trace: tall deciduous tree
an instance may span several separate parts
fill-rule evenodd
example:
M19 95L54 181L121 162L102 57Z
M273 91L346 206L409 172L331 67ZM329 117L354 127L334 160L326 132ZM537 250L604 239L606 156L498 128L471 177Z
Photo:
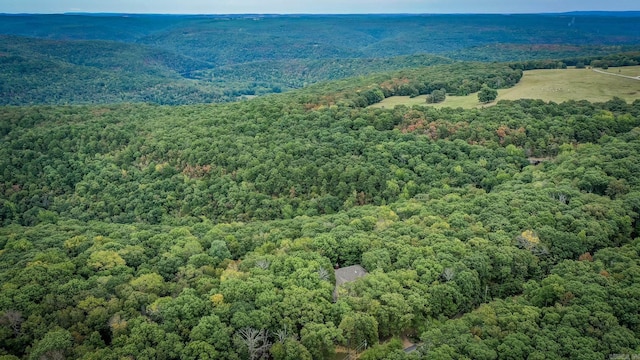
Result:
M341 331L331 322L323 324L317 323L309 323L304 326L300 332L301 338L301 342L309 351L315 360L325 359L331 357L335 352L335 347L336 343L342 342L343 338Z
M495 100L497 98L498 94L497 90L484 86L478 93L478 98L480 102L484 103L488 103Z
M354 349L365 347L378 342L378 323L374 317L365 313L358 312L347 315L343 318L338 328L341 330L349 348Z

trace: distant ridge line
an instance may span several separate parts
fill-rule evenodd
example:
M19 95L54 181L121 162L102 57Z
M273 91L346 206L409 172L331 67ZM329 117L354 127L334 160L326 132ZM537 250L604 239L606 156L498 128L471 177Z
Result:
M422 16L463 16L520 15L573 16L603 16L626 17L640 17L640 10L634 11L586 11L523 13L415 13L310 13L243 13L217 14L211 13L195 14L197 13L190 14L186 13L182 14L170 13L144 13L90 12L37 13L0 13L0 16L50 16L59 15L82 16L109 17L198 17L233 17L237 18L256 17L264 17L268 18L305 16L312 17L319 17L328 16L332 17L349 16L395 16L399 17Z

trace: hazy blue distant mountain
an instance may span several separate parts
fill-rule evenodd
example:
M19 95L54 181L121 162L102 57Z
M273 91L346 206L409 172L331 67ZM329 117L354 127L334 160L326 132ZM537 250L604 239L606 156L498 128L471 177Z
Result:
M223 15L209 16L100 14L62 15L0 15L0 34L6 34L54 39L103 40L144 43L171 50L179 50L190 55L214 57L212 53L225 52L242 47L244 52L264 51L268 48L286 49L287 42L295 44L295 58L316 58L319 54L308 49L335 47L332 52L320 56L336 57L408 55L418 53L441 53L456 49L496 43L597 45L608 44L639 44L638 22L629 13L580 13L536 15L285 15ZM567 31L567 25L575 14L582 19ZM231 55L230 62L238 62L235 58ZM271 61L278 57L271 55Z

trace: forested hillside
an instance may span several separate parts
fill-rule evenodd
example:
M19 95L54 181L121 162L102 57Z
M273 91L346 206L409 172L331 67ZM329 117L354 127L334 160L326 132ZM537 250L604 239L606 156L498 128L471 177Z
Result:
M451 59L430 55L420 55L373 59L353 59L270 61L215 67L210 63L143 45L137 45L108 41L71 41L47 40L7 36L0 36L0 104L7 105L117 103L128 102L140 102L170 105L237 101L241 96L274 93L300 88L321 81L402 69L452 63Z
M639 50L640 35L637 30L637 13L603 14L588 15L416 15L272 16L252 15L218 16L121 15L0 15L0 105L79 104L138 102L173 105L235 101L244 97L281 92L324 81L459 61L501 61L506 62L551 59L599 58L611 54Z
M169 50L180 50L185 55L225 63L239 63L245 57L252 61L296 58L341 57L386 57L419 53L444 53L457 49L493 44L568 45L637 45L637 12L575 15L571 14L524 15L283 15L208 15L193 16L159 15L91 15L87 14L53 15L1 15L0 33L30 37L60 40L105 40L152 45ZM251 45L252 51L242 51L242 44Z
M132 104L0 107L0 350L2 359L76 358L81 359L332 359L336 350L359 349L362 359L605 359L614 354L640 353L640 221L640 100L630 104L616 98L604 103L570 102L559 104L526 99L470 110L399 106L393 109L367 109L368 105L388 96L425 94L441 89L457 94L473 93L483 86L509 87L520 81L523 64L454 63L323 83L295 91L230 104L175 106ZM338 289L334 300L335 268L361 264L369 274ZM399 339L403 335L418 343L418 351L405 354Z

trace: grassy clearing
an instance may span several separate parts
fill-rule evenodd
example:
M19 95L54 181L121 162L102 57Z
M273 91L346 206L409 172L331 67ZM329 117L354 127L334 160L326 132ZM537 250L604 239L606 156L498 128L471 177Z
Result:
M615 96L622 98L629 102L640 99L640 80L631 79L595 72L590 69L562 69L560 70L538 70L526 71L521 82L512 88L499 90L498 100L539 99L546 101L562 102L569 100L588 100L594 102L601 102L609 100ZM480 104L475 93L467 96L448 96L443 103L435 104L426 104L426 95L413 98L402 96L390 97L379 103L371 106L377 108L392 108L398 105L419 105L441 107L458 107L467 108L480 107L493 104ZM613 74L618 74L630 76L640 76L640 65L631 67L610 68L606 71Z
M623 75L636 77L640 76L640 66L631 66L629 67L610 68L604 71L606 71L606 72Z
M564 70L536 70L526 72L521 82L513 88L501 90L498 99L514 100L525 98L541 99L545 101L560 102L570 100L588 100L594 102L609 101L612 97L617 96L629 101L640 99L640 81L599 73L589 69L566 69ZM624 69L625 74L637 73L640 68L640 67L619 68L620 72ZM611 68L607 72L617 73L619 69Z

